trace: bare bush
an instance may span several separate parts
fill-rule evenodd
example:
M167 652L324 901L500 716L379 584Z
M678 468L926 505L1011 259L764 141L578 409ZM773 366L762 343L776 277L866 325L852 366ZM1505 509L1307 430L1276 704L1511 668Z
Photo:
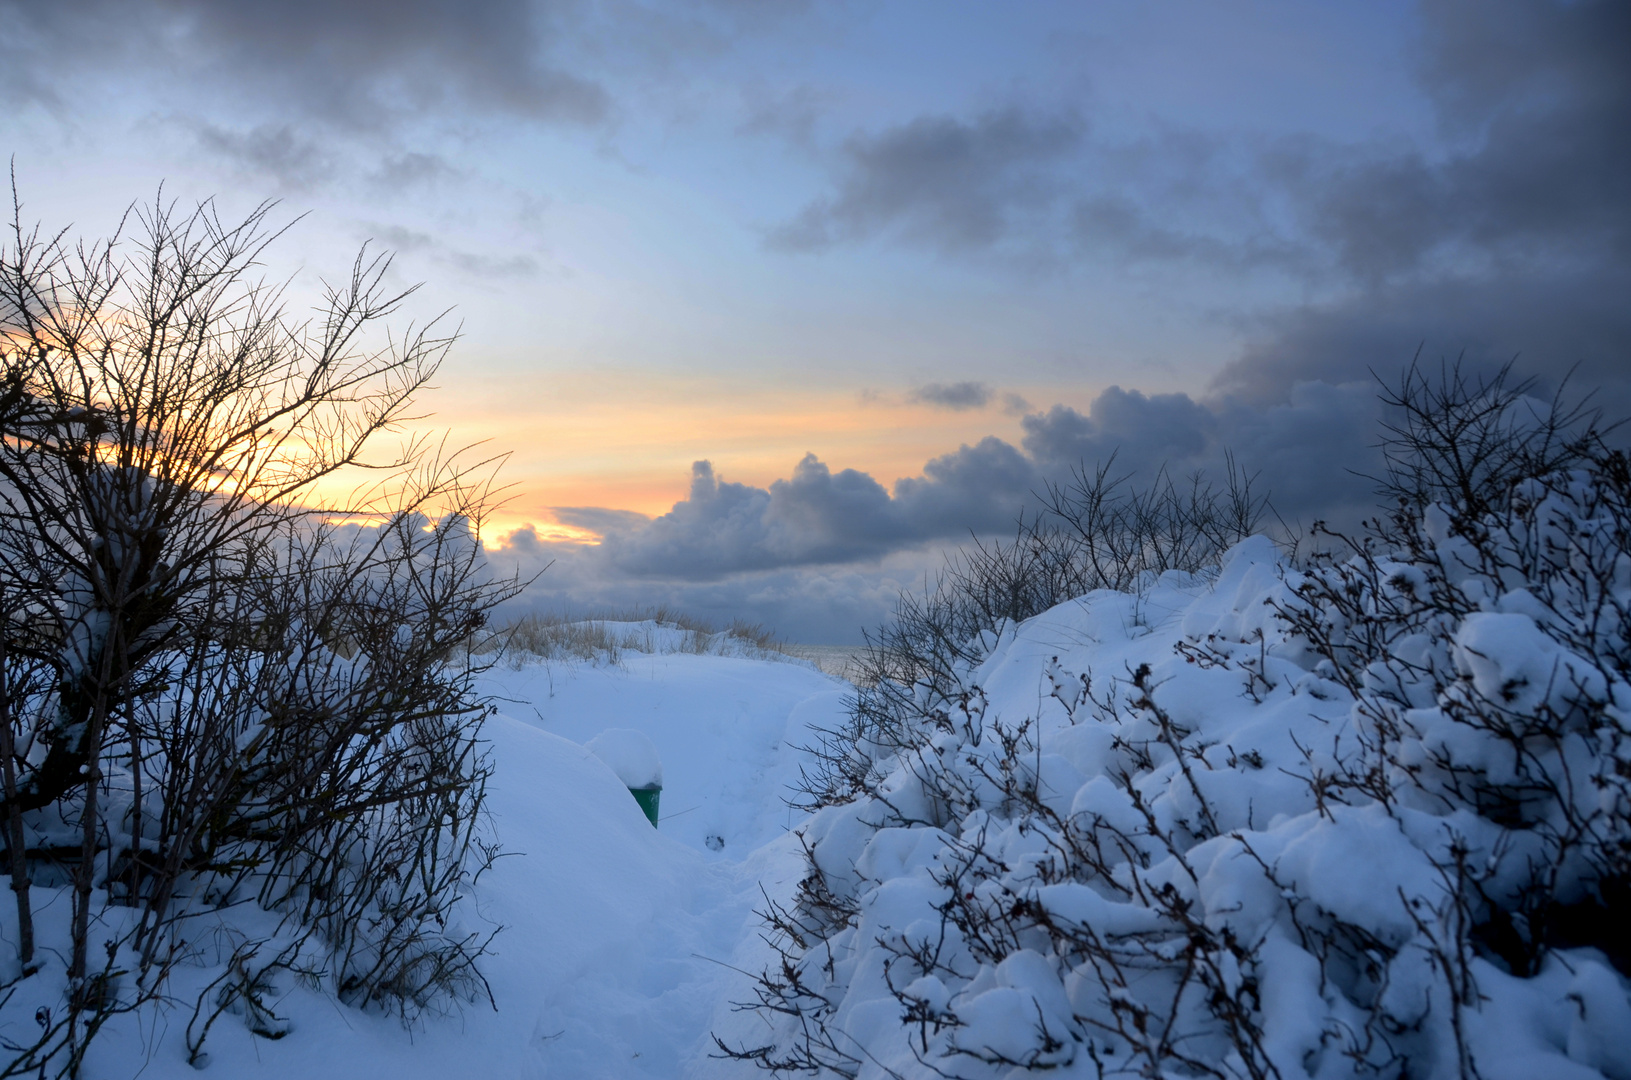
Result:
M1282 615L1290 632L1307 641L1356 700L1362 753L1324 777L1327 790L1401 809L1444 814L1471 809L1488 830L1496 849L1485 867L1445 866L1464 911L1460 953L1487 949L1517 976L1531 975L1554 948L1590 944L1631 970L1631 943L1617 915L1631 899L1631 767L1618 695L1631 679L1631 578L1631 461L1606 438L1613 429L1584 407L1536 401L1504 371L1484 382L1447 368L1434 382L1413 369L1392 397L1406 420L1389 428L1387 484L1403 506L1354 537L1328 533L1338 544L1308 565Z
M279 969L324 971L343 999L411 1014L446 992L481 990L474 964L486 938L449 917L481 861L484 760L474 666L452 660L514 584L490 581L474 530L491 499L490 469L419 439L376 458L377 437L403 422L453 340L425 327L379 341L373 332L413 292L386 288L387 258L362 255L310 320L289 317L279 289L249 276L272 239L267 205L228 225L206 204L187 214L162 201L134 214L135 238L76 245L23 228L19 207L0 263L0 617L4 630L4 812L22 948L10 995L63 1018L2 1073L76 1074L92 1035L107 1016L160 995L174 965L201 961L194 924L246 903L276 915L277 930L228 949L243 987L198 1001L198 1039L222 1008L238 1008ZM30 880L71 885L73 916L60 973L30 948ZM372 479L343 501L324 495L347 471L365 467Z
M469 646L479 655L503 655L513 663L523 663L530 659L555 660L603 660L616 665L624 652L715 654L784 654L784 650L771 630L738 619L723 629L701 618L663 607L652 609L582 614L532 613L491 630Z

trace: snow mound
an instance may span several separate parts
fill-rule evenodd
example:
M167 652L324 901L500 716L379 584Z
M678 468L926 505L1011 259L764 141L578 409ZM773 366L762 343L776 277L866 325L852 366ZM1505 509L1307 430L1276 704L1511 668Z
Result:
M626 728L608 728L585 744L586 748L608 766L621 782L631 789L661 788L663 779L662 766L655 744L642 732Z

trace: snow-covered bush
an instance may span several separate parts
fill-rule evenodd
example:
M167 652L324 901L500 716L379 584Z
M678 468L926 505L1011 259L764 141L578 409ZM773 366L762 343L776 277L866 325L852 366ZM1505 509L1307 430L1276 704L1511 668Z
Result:
M886 699L893 742L851 742L853 791L840 792L800 830L810 866L795 900L767 911L781 959L760 976L753 1005L770 1024L767 1039L721 1047L776 1071L862 1077L1140 1076L1485 1078L1631 1076L1631 1006L1625 924L1631 872L1631 641L1631 466L1566 412L1529 413L1523 387L1467 383L1454 372L1434 387L1413 372L1395 401L1403 415L1389 445L1396 513L1296 564L1261 537L1234 546L1215 575L1149 574L1130 592L1097 591L969 642L944 681L897 685ZM1433 434L1460 419L1461 442L1500 452L1441 471Z
M915 741L910 718L919 713L922 696L955 697L963 670L985 656L1002 625L1021 621L1096 589L1128 589L1145 576L1172 570L1191 572L1210 566L1232 545L1251 534L1267 503L1253 488L1253 481L1229 459L1222 489L1196 474L1181 483L1164 470L1145 486L1133 485L1130 475L1114 473L1114 456L1095 469L1078 468L1066 483L1051 483L1042 494L1044 513L1018 522L1014 541L976 542L952 557L926 594L902 593L891 621L868 635L868 645L854 673L860 688L846 728L826 733L801 786L805 802L813 807L853 797L877 780L870 764Z
M206 205L187 215L161 204L137 216L145 234L130 258L117 241L78 247L16 227L0 255L0 811L15 906L0 922L17 955L0 963L0 1075L77 1075L90 1041L114 1013L182 1004L195 1064L211 1024L229 1012L271 1038L286 1030L268 1004L272 986L296 978L327 985L344 1001L410 1015L446 994L483 989L475 964L488 935L461 924L457 902L484 860L481 811L488 768L477 736L485 711L464 646L513 587L489 578L472 526L486 498L483 478L417 441L394 456L364 457L380 435L404 419L450 342L421 331L370 344L369 330L403 300L383 286L388 260L361 258L311 323L287 318L275 291L248 277L269 239L264 205L235 227L223 225ZM323 485L361 464L375 470L349 501L332 501ZM202 971L183 1002L174 975Z

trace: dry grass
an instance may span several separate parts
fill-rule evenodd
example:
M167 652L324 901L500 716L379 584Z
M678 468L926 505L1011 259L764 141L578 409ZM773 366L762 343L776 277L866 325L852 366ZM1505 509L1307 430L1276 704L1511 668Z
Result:
M625 652L656 654L737 655L770 658L786 656L788 652L769 629L737 619L723 628L685 613L660 607L653 609L589 614L529 614L498 629L472 651L487 654L498 652L517 667L533 660L597 660L617 665Z

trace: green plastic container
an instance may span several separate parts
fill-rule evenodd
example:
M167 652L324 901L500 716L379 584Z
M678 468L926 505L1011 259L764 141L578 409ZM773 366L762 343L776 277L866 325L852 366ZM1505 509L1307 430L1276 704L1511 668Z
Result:
M657 828L659 817L659 804L662 788L657 786L638 788L630 788L631 793L653 826Z

